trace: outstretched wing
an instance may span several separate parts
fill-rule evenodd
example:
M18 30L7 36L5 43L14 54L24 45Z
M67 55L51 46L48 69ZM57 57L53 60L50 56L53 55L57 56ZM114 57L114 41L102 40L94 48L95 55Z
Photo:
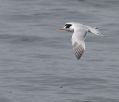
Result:
M80 43L79 43L75 41L73 45L73 47L74 53L78 61L80 59L83 54L85 50L85 43L84 42Z
M98 29L99 28L88 26L87 27L89 32L90 32L96 35L102 36L104 35L100 33Z

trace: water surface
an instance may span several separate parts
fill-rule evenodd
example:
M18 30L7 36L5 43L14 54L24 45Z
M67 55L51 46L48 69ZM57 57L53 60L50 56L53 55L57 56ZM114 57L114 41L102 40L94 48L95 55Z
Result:
M25 0L0 0L0 102L119 102L119 45L118 47L119 39L118 29L119 25L119 1L117 0L65 0ZM103 37L99 37L88 34L86 41L86 51L81 60L78 62L73 54L70 38L71 40L71 34L66 32L59 32L59 28L63 26L64 23L69 21L77 21L89 25L93 26L97 26L105 36Z

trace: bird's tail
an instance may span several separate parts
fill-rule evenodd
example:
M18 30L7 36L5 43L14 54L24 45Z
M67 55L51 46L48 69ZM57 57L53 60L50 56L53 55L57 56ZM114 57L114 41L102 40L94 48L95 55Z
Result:
M99 32L98 28L89 26L87 26L89 32L90 32L96 35L103 36L105 36Z

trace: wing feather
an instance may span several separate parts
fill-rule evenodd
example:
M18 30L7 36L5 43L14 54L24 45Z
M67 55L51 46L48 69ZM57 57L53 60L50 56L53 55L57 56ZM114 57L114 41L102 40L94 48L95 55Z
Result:
M88 26L87 27L89 32L90 32L96 35L103 36L105 35L101 34L99 30L97 29L99 28Z
M76 42L75 43L73 46L74 53L78 61L80 59L83 54L85 49L83 45L83 44L80 43L80 44Z

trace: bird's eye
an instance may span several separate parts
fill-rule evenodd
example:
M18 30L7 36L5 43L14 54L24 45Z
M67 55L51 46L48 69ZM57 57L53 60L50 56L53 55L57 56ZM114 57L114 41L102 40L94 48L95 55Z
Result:
M69 24L66 24L65 27L68 28L73 25Z

